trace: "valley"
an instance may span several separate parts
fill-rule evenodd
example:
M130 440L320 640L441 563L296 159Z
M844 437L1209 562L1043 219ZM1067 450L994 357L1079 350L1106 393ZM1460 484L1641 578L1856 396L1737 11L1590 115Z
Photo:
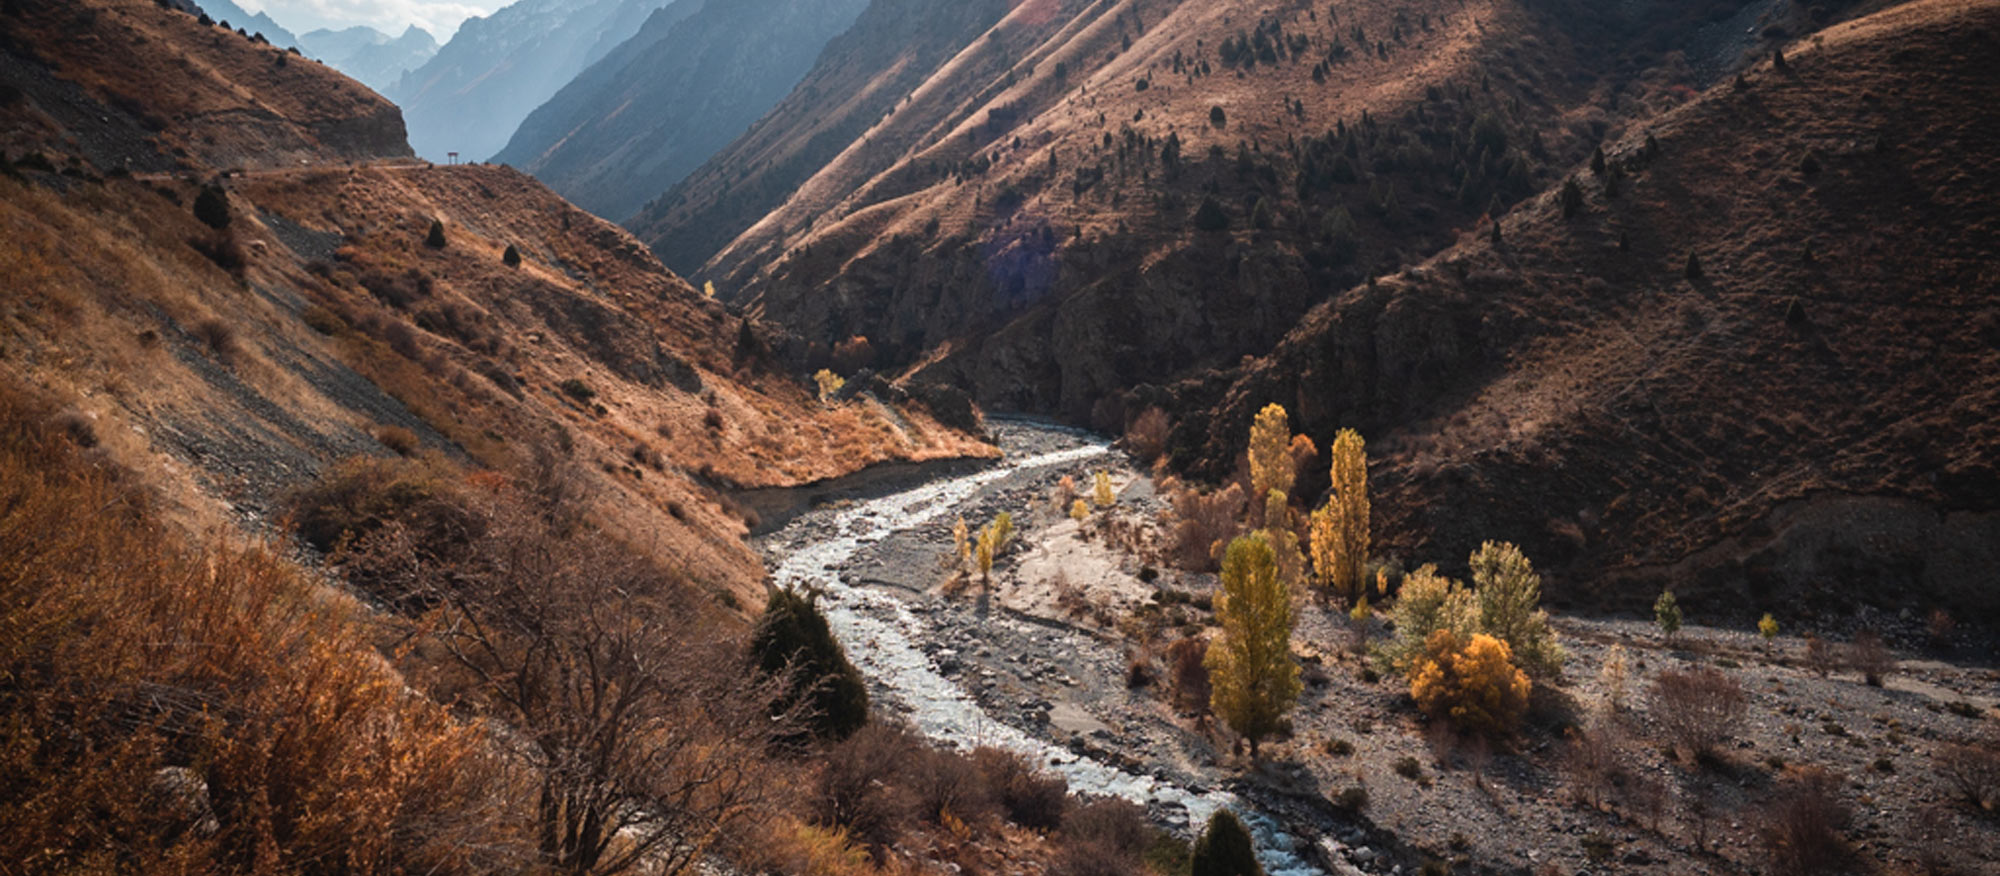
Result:
M2000 66L2000 0L828 0L603 0L342 7L245 0L0 0L0 874L533 874L537 876L1539 876L1599 873L1942 876L2000 869L2000 426Z

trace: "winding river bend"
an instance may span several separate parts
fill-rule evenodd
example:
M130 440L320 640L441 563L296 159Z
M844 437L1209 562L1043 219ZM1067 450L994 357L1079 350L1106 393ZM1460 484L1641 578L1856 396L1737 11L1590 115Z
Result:
M958 683L948 677L918 643L930 621L893 591L846 581L841 571L857 553L891 535L941 523L984 488L1011 477L1055 467L1071 467L1107 456L1112 451L1100 439L1086 439L1080 444L1007 459L978 473L945 478L833 511L815 512L791 523L764 541L775 561L774 578L780 586L808 586L820 589L828 621L877 697L902 712L916 729L935 741L956 747L994 746L1019 752L1066 778L1073 792L1126 798L1154 810L1178 814L1197 829L1219 807L1237 811L1257 835L1260 857L1271 876L1312 876L1325 872L1295 854L1296 841L1275 823L1227 791L1186 787L1156 775L1136 774L1050 743L993 717ZM1010 423L1016 433L1061 432L1069 444L1078 444L1075 434L1052 427Z

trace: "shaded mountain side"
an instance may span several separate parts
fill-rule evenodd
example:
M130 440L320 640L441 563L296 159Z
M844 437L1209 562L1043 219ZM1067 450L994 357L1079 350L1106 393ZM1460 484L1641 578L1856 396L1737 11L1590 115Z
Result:
M707 4L690 17L680 8L658 9L636 35L569 83L527 117L495 161L523 167L579 205L605 217L625 217L678 182L751 125L797 84L830 38L847 28L865 5L865 0L749 0Z
M194 531L238 525L265 531L285 512L285 495L353 456L431 458L448 477L532 478L563 469L595 521L744 613L762 598L764 568L743 542L747 515L722 491L817 482L881 462L991 454L989 445L940 425L918 404L890 406L868 394L827 405L770 359L766 329L733 314L672 275L632 235L569 204L526 175L503 167L351 164L342 152L301 152L310 165L233 171L196 161L235 158L223 150L170 160L145 130L88 129L89 153L74 130L55 129L38 154L0 165L0 269L11 285L0 305L0 367L9 378L75 401L74 430L140 477ZM192 118L212 118L246 104L270 113L297 100L283 75L258 80L237 73L230 51L194 55L162 35L213 45L191 17L143 2L88 0L59 21L75 45L102 45L124 34L130 70L192 70L167 97ZM131 96L133 114L153 113L145 79L118 79L128 68L104 64L80 85L19 54L21 28L44 25L40 9L9 22L3 70L41 70L13 108L22 113L99 89ZM99 156L148 156L154 164L186 164L181 174L111 173ZM311 85L379 98L296 57L286 69L315 71ZM229 33L236 51L270 52ZM239 132L211 122L219 146Z
M74 3L51 0L19 0L0 21L0 80L7 87L0 100L0 148L12 154L31 151L79 155L100 169L167 170L179 168L253 168L409 156L400 110L364 87L319 64L219 27L201 25L194 15L140 0Z
M1762 46L1763 36L1724 35L1717 26L1758 5L1766 22L1807 26L1810 14L1783 4L1737 2L1602 4L1547 0L1265 8L1247 3L1097 3L1048 1L1018 5L862 132L849 134L781 205L756 218L694 273L813 340L867 336L884 363L969 388L986 405L1050 413L1118 429L1126 391L1265 352L1315 303L1370 276L1423 260L1495 211L1546 188L1631 120L1687 100L1709 76L1673 48L1699 43L1706 58ZM759 133L813 118L829 96L786 105L631 225L672 262L695 236L719 237L730 224L692 197L695 185L756 196ZM843 40L865 40L867 14ZM804 97L829 66L800 86Z
M626 223L669 264L684 272L695 272L738 234L781 205L826 164L844 152L975 39L989 30L1006 13L1008 4L996 0L944 3L933 0L872 0L848 30L828 43L813 69L780 103L724 150L638 212ZM894 161L895 155L871 150L866 155Z
M1708 615L1753 618L1763 610L1844 612L1858 601L2000 622L2000 596L1988 585L2000 546L2000 316L1990 246L2000 235L2000 95L2000 3L1918 0L1787 45L1782 65L1764 64L1606 145L1606 172L1579 171L1575 216L1565 219L1560 190L1540 196L1502 219L1499 241L1478 233L1421 266L1345 292L1313 310L1273 352L1219 378L1182 384L1175 460L1210 478L1229 473L1256 409L1275 401L1293 410L1294 423L1323 444L1342 426L1369 436L1378 550L1386 556L1456 566L1483 538L1517 541L1553 576L1550 599L1566 605L1641 611L1664 585Z
M653 11L667 6L691 12L700 0L519 0L484 17L468 18L432 59L406 74L385 93L403 107L410 124L410 144L420 156L443 162L448 152L458 152L463 160L483 161L500 151L524 118L571 79L639 29Z

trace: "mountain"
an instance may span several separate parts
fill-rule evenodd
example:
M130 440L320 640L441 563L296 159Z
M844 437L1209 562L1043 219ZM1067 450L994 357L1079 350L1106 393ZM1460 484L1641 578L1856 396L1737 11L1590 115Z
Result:
M631 215L647 200L667 190L746 129L795 87L829 39L848 28L866 0L758 0L707 4L690 15L691 0L655 11L641 31L581 74L530 115L494 160L522 167L580 206L610 218Z
M1663 586L1745 619L1767 610L1847 616L1854 604L1937 607L1990 624L2000 617L2000 596L1985 585L2000 538L2000 324L1988 251L2000 226L2000 86L1987 61L2000 51L2000 4L1919 0L1819 32L1732 79L1605 142L1605 173L1576 169L1582 196L1569 216L1556 190L1505 215L1498 240L1478 232L1412 269L1348 290L1315 307L1273 351L1230 371L1216 405L1190 404L1174 439L1182 456L1217 476L1232 469L1250 420L1265 403L1282 402L1315 440L1354 426L1368 434L1378 537L1387 555L1463 557L1485 539L1514 540L1561 577L1550 598L1572 606L1643 611Z
M204 518L269 525L291 493L357 455L427 452L452 465L521 472L537 448L559 441L599 519L718 598L744 607L761 604L763 567L742 540L745 513L721 491L819 482L880 461L989 454L983 442L942 426L919 404L826 405L764 352L766 329L710 300L666 269L627 232L578 209L521 172L492 166L432 167L411 160L394 105L331 69L143 0L20 3L0 24L6 236L0 255L16 285L6 310L0 377L55 393L112 384L83 401L101 434L141 436L112 444L119 461ZM443 246L426 245L433 222L441 226Z
M0 147L12 154L74 155L101 170L176 171L287 167L410 156L400 111L364 87L321 65L214 24L203 27L194 16L140 3L159 14L136 12L130 4L91 2L70 7L49 3L22 4L6 21L18 48L0 55L9 89L0 113ZM210 123L217 116L234 120L229 126ZM100 26L100 21L116 21L121 27Z
M1988 332L1982 311L1960 254L1982 250L1960 234L1992 228L1980 101L1991 89L1973 73L1993 3L1829 4L1813 9L1745 2L1605 4L1540 0L1270 10L1252 3L979 4L878 0L765 119L627 224L667 260L797 334L797 368L824 367L836 342L858 335L903 379L959 385L989 407L1047 413L1117 432L1148 406L1174 414L1176 464L1211 481L1232 473L1252 414L1271 401L1293 409L1317 442L1350 424L1381 440L1385 546L1397 557L1462 558L1485 537L1518 541L1561 576L1573 604L1640 609L1664 580L1772 600L1823 599L1835 611L1855 590L1809 582L1834 571L1994 610L1954 582L1973 579L1993 524L1992 437L1940 412L1990 410ZM1822 547L1872 525L1895 526L1896 542L1828 557ZM1556 220L1569 209L1620 216L1609 231ZM1608 184L1590 169L1600 147L1628 174ZM1918 119L1879 106L1888 93L1929 108ZM1897 329L1871 339L1863 311L1882 312ZM1691 286L1679 278L1692 251L1709 279ZM1634 155L1650 133L1664 151L1651 165ZM1944 357L1941 372L1915 367L1913 350ZM1486 253L1493 216L1503 225L1501 249ZM1878 141L1895 161L1865 161Z
M767 115L692 174L646 206L626 223L669 263L693 273L728 242L796 194L811 176L850 148L961 51L1000 21L1010 4L994 0L950 4L928 0L872 0L848 31L831 41L808 76ZM884 163L898 159L887 150L853 149L851 157Z
M239 28L250 34L261 34L273 44L283 48L296 47L300 45L297 37L263 12L251 13L243 9L230 0L196 0L198 7L220 23L228 22L232 28Z
M332 66L380 93L389 89L407 72L420 66L436 55L440 47L427 31L412 25L401 36L392 38L368 26L356 26L337 31L324 29L308 32L299 38L300 48L308 55Z
M404 108L410 127L410 144L424 157L441 162L450 151L469 161L485 160L501 150L526 116L579 73L634 34L655 10L669 6L669 0L520 0L485 17L470 17L432 59L407 73L384 94ZM695 0L672 2L678 16L693 12Z

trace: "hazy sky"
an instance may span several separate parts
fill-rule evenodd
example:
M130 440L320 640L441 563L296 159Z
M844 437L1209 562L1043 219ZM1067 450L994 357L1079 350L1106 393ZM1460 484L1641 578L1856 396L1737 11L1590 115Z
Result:
M357 24L369 25L392 36L399 34L409 25L415 24L430 32L440 43L446 41L464 19L476 15L484 15L509 4L514 0L235 0L236 4L253 13L262 11L293 33L302 33L320 28L340 29Z

